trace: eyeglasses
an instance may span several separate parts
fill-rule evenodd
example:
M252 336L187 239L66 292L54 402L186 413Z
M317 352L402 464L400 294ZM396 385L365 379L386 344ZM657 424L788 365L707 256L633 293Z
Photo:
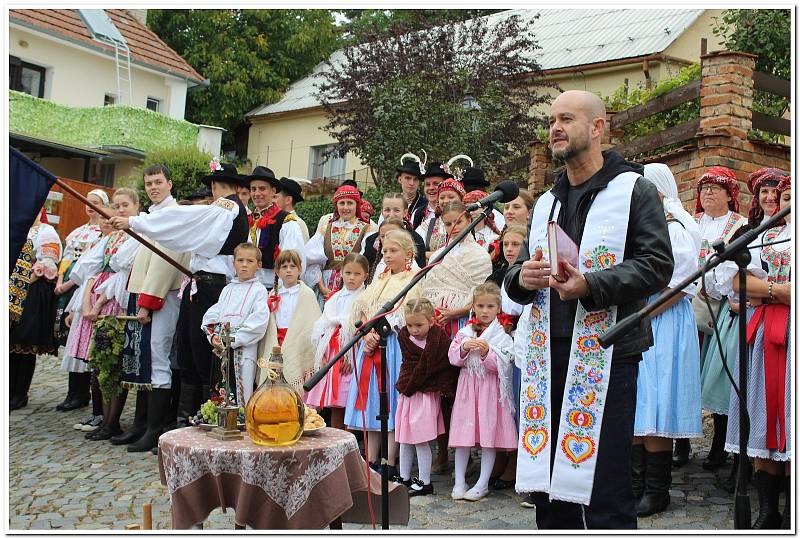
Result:
M714 184L706 184L700 187L700 192L704 191L711 194L714 194L724 190L724 188L718 185Z

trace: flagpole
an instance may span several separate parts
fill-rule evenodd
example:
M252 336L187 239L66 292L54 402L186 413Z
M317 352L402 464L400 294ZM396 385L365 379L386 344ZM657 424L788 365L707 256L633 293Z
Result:
M191 272L157 247L130 229L125 229L126 233L166 261L182 273L191 278L193 276ZM107 219L114 217L100 206L93 203L57 176L54 182L67 192L77 198L82 202Z

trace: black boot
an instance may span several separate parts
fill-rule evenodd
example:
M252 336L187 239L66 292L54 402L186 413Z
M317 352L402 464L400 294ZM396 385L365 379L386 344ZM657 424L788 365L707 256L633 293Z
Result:
M69 411L85 407L89 404L91 398L89 388L91 380L91 373L85 372L87 373L69 373L74 376L74 385L72 398L64 404L63 411Z
M790 476L785 476L784 481L784 491L785 499L784 510L782 516L781 529L791 529L791 502L790 504L791 496L791 485Z
M189 426L188 418L196 414L199 408L196 403L199 399L201 388L182 380L178 405L177 422L178 427L185 427Z
M17 392L17 381L19 374L19 367L21 360L20 354L12 353L9 356L9 393L10 403L15 401Z
M727 415L717 414L713 414L713 418L714 430L711 447L707 456L702 465L703 469L708 470L714 470L724 466L727 460L727 454L724 449L727 427Z
M75 384L75 374L78 373L68 372L68 391L66 396L64 400L55 407L55 411L65 411L64 406L68 404L72 400L74 396Z
M632 446L631 460L632 480L633 493L637 501L642 498L644 492L645 470L645 460L646 452L643 444L636 444Z
M717 486L723 490L731 494L735 493L736 484L738 476L739 461L740 457L738 453L734 453L732 463L731 469L728 475L725 479L721 479L717 478Z
M681 438L675 440L672 462L672 466L679 468L688 463L691 447L690 440L687 438Z
M646 452L645 492L637 507L637 516L642 517L652 515L664 511L670 503L669 490L671 486L671 451L662 451L660 452Z
M134 422L128 430L117 436L108 439L112 445L126 445L137 441L145 432L147 428L148 398L149 391L140 388L137 392Z
M759 514L756 520L753 524L752 529L779 529L781 525L781 515L778 509L780 492L783 485L783 475L772 475L763 470L760 470L755 473L755 483L758 495L759 503Z
M173 369L172 371L171 386L171 394L170 403L169 420L164 428L165 432L177 428L177 420L179 408L181 385L180 371Z
M18 369L15 395L9 406L9 410L16 410L27 406L28 402L28 394L34 373L36 364L36 354L21 354Z
M128 445L127 452L142 452L149 451L157 445L158 439L162 432L162 429L169 419L171 393L171 389L154 389L151 390L147 400L147 429L143 435L134 443Z

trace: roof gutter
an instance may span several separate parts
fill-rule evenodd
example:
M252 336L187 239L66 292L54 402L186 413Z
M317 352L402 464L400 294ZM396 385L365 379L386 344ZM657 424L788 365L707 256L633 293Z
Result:
M660 53L643 55L622 59L612 60L588 64L543 70L543 75L552 75L569 74L579 72L583 72L589 69L602 69L641 63L645 62L668 63L674 63L684 65L691 65L692 62Z
M9 16L9 24L14 24L59 40L65 41L81 47L89 49L114 59L114 53L103 47L85 41L72 38L58 32L42 28L22 20ZM209 86L203 84L209 79L198 80L185 76L158 66L146 63L134 58L131 61L132 64L175 77L184 80L188 83L195 83L195 85L200 85Z

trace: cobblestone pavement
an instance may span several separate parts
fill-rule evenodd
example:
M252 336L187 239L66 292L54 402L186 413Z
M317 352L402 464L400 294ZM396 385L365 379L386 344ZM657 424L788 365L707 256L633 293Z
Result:
M90 411L90 407L66 413L56 412L53 407L66 395L67 375L59 371L55 358L42 357L38 361L27 408L10 413L9 435L10 451L10 529L52 529L72 530L107 529L123 530L127 524L141 523L143 503L152 503L154 529L170 528L169 498L166 489L160 482L156 457L149 453L127 453L124 447L85 440L83 434L71 427ZM463 529L514 530L535 528L534 510L520 507L521 498L512 489L496 492L477 502L455 502L448 497L453 484L450 477L434 476L435 495L412 498L409 529ZM700 463L708 448L708 432L705 439L693 441L693 458L687 466L673 472L672 503L666 511L656 516L639 520L639 527L649 529L710 529L729 530L733 528L732 496L715 486L714 474L702 470ZM233 529L233 513L215 510L205 524L206 528ZM134 399L130 398L122 419L123 427L132 421ZM751 506L755 512L758 505L751 485ZM345 529L367 529L371 526L345 525ZM731 467L727 466L717 473L726 476Z

